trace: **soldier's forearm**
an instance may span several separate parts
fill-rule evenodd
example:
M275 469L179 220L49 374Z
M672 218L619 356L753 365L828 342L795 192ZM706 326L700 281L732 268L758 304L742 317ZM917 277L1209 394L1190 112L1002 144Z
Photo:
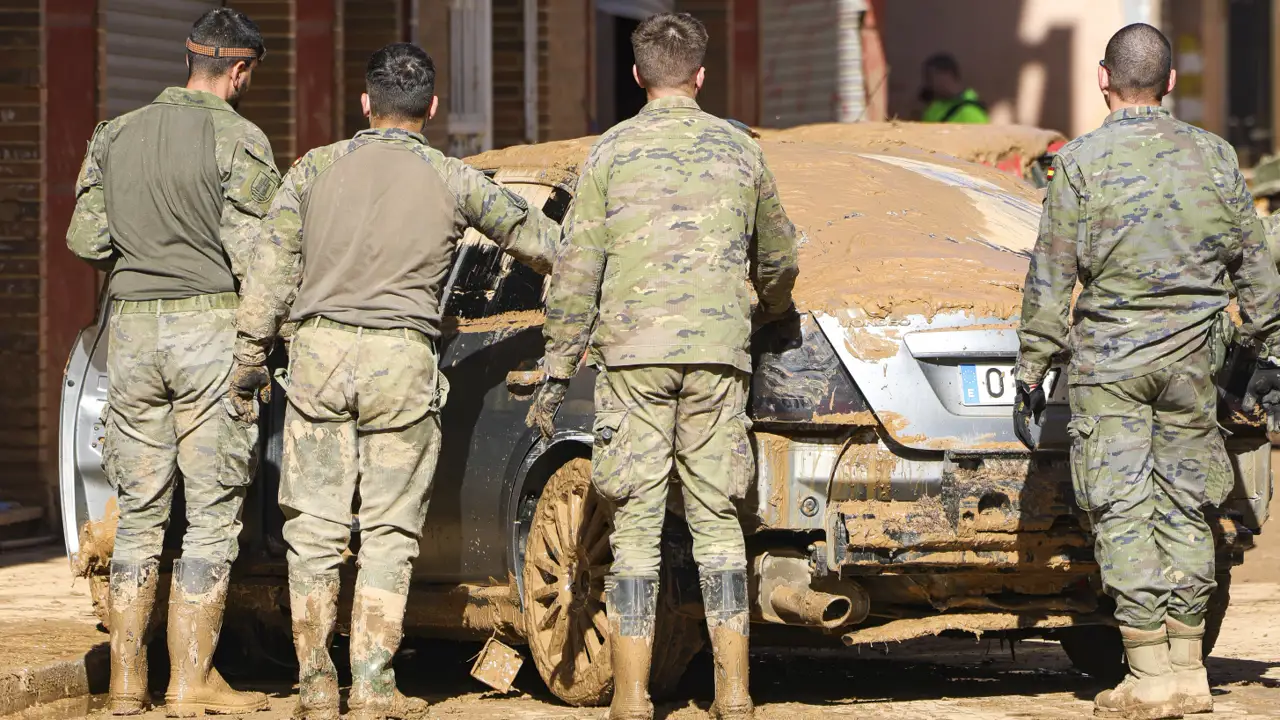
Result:
M526 217L507 234L500 244L504 250L518 261L542 275L550 274L555 261L557 248L561 232L561 226L535 208L530 208Z

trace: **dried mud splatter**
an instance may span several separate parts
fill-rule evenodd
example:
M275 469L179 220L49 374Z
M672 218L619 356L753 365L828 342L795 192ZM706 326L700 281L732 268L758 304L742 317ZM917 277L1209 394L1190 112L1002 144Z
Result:
M1019 311L1028 253L1035 241L1040 196L1031 186L993 168L972 164L907 144L853 140L820 142L788 139L765 138L759 141L777 178L784 205L805 238L795 296L802 309L830 312L856 307L875 319L960 310L981 317L1009 317ZM495 150L469 159L477 168L526 167L574 170L582 165L593 138ZM812 135L828 131L810 127Z

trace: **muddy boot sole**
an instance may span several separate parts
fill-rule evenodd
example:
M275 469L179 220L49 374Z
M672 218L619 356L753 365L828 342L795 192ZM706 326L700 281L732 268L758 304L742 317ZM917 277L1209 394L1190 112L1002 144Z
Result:
M232 704L187 702L173 703L166 703L165 711L166 717L196 717L204 714L215 715L240 715L269 710L269 701L267 697L259 693L254 693L261 696L260 701Z
M110 715L117 716L126 716L143 714L150 709L150 702L145 700L141 700L129 698L123 698L119 699L113 698L108 700L107 710Z
M1184 715L1213 713L1214 704L1212 697L1205 697L1185 696L1182 703L1182 711Z
M1107 709L1094 707L1094 715L1098 717L1119 718L1126 720L1169 720L1183 717L1182 701L1178 700L1153 704L1147 704L1120 709Z

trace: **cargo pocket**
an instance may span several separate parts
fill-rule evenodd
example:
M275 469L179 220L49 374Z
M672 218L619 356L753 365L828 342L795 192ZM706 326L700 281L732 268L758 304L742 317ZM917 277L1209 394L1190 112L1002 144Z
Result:
M242 487L252 483L256 469L256 454L259 431L257 423L249 423L232 416L229 399L223 399L223 411L216 413L217 419L212 422L219 422L215 455L215 472L219 484L225 487Z
M101 429L99 450L101 454L103 470L109 485L114 489L118 489L118 483L116 477L115 470L118 465L118 442L116 438L118 433L113 429L112 412L110 404L104 404L99 417L99 425Z
M619 502L629 497L632 490L626 481L630 464L630 450L626 435L628 418L628 413L624 411L597 412L593 426L592 482L598 492L604 497L612 502Z
M745 498L756 476L756 464L749 437L749 431L752 425L745 412L737 415L729 424L730 437L729 442L729 468L731 474L729 492L730 499L741 500Z
M1068 428L1073 440L1071 453L1073 484L1077 504L1083 509L1090 512L1102 510L1119 498L1124 497L1143 486L1141 474L1151 472L1150 459L1152 443L1149 427L1145 433L1127 431L1122 418L1089 416L1074 418Z
M1070 457L1074 494L1078 506L1085 511L1097 509L1090 495L1090 488L1096 483L1090 472L1091 463L1095 463L1097 440L1095 431L1097 423L1096 418L1086 416L1073 418L1068 426L1068 432L1071 439Z
M1224 431L1220 429L1219 436L1211 443L1206 455L1205 480L1205 492L1207 504L1217 507L1226 501L1235 485L1235 472L1221 436Z

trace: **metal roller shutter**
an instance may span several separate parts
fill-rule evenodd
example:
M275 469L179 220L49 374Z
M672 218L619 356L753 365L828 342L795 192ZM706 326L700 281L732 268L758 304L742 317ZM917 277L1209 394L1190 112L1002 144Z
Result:
M219 0L102 0L100 5L101 23L105 36L105 61L103 91L105 117L111 118L150 103L165 87L185 84L186 76L183 44L195 20L204 12L222 5Z
M767 127L788 127L810 123L859 120L866 103L863 82L860 19L866 5L860 0L793 0L789 2L761 2L761 61L762 69L761 124Z

